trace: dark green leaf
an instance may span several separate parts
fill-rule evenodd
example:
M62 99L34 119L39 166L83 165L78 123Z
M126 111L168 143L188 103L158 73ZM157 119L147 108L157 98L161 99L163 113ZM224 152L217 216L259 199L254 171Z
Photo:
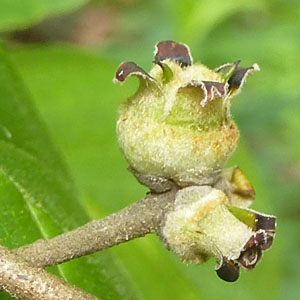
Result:
M0 61L0 101L1 105L0 118L2 133L0 137L0 200L1 206L0 217L1 221L0 232L0 242L11 248L31 242L39 238L49 238L68 230L72 229L89 221L85 211L79 201L67 171L51 142L43 124L39 119L30 102L29 95L18 76L16 76L6 58L3 50L1 50ZM117 299L132 298L130 290L125 291L121 289L123 279L118 271L119 267L109 253L101 253L58 266L59 274L67 280L74 283L90 292L107 299Z

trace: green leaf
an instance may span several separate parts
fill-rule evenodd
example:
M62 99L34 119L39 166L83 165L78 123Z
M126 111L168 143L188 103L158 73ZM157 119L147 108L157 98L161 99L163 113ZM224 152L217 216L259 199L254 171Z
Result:
M88 2L88 0L24 0L20 1L16 0L0 0L0 32L6 30L13 30L23 28L38 22L42 20L43 18L55 15L59 15L75 9Z
M1 205L0 216L1 223L0 230L0 242L10 248L14 248L41 238L49 238L61 233L79 226L89 221L85 211L78 199L74 186L62 161L51 141L43 123L39 119L36 112L32 106L28 92L8 62L4 50L0 49L0 100L1 105L0 116L1 131L0 140L0 201ZM127 281L129 290L125 291L120 288L124 283L126 276L121 276L119 267L116 260L108 253L104 252L63 264L51 270L67 280L98 296L107 299L133 299L130 290L130 285Z

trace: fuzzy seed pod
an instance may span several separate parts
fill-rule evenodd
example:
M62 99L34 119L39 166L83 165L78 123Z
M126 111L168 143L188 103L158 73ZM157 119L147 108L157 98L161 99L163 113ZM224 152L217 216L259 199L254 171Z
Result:
M233 206L229 198L220 190L207 186L192 186L179 190L176 195L174 210L167 214L165 223L161 232L161 237L167 246L185 262L198 264L204 262L211 257L215 258L217 262L217 273L220 278L227 281L234 281L239 278L239 265L246 269L253 269L261 258L263 251L271 247L275 232L276 218L273 216L263 215L250 209Z
M116 73L115 81L123 82L130 76L134 75L140 78L140 86L136 94L124 101L119 110L119 118L117 124L117 134L120 147L130 165L131 170L140 182L156 192L161 192L169 189L173 183L181 187L192 185L214 184L218 179L222 169L235 150L239 139L239 131L230 114L230 107L232 98L240 89L244 82L247 75L258 69L257 65L247 68L238 67L239 62L223 65L215 70L211 70L202 64L193 64L188 46L170 41L157 43L154 60L155 64L149 74L132 62L122 63Z

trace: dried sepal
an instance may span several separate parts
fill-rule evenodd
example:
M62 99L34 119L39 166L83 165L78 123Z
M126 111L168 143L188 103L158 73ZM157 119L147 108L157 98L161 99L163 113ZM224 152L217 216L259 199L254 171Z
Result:
M239 67L240 61L239 59L238 61L237 61L233 63L228 63L221 66L215 69L215 71L221 75L224 81L228 83L229 89L231 96L241 89L244 84L247 77L254 72L260 70L258 65L254 64L250 67Z
M230 90L239 89L241 89L247 77L254 72L260 70L258 65L256 64L255 64L250 67L247 68L237 67L228 81L229 87Z
M139 77L143 79L144 80L154 81L156 80L149 75L149 74L136 64L133 62L124 62L122 63L121 63L116 72L114 80L117 82L123 83L124 82L128 79L127 78L134 75Z
M231 179L230 181L232 185L232 192L241 196L242 197L250 198L254 199L255 197L255 191L251 183L239 167L235 167L233 170Z
M265 243L261 241L264 240L263 235L262 233L259 234L254 236L250 239L242 250L241 255L238 259L238 262L246 269L250 270L254 268L260 260L262 256L262 250L260 246L260 243Z
M254 268L260 260L262 257L263 252L271 247L273 239L273 236L271 236L267 233L263 231L261 231L252 236L242 249L240 257L238 258L238 262L246 269L250 270Z
M221 179L225 180L227 182L220 182L227 187L227 193L232 205L243 207L248 207L252 204L255 199L255 191L251 183L242 170L238 167L234 167L223 170Z
M233 282L235 281L239 278L240 274L240 269L239 265L231 260L229 260L225 257L223 257L221 262L220 266L217 267L216 271L218 276L225 281L229 282Z
M140 80L140 85L143 86L148 87L152 87L156 90L162 93L161 87L160 86L156 80L149 74L136 64L133 62L123 62L119 67L116 72L115 77L113 81L116 83L122 83L126 81L129 77L133 76L137 76Z
M275 232L276 224L276 217L268 215L261 214L253 211L254 214L255 212L255 225L254 230L257 231L261 229L267 231L265 232L273 233Z
M254 233L244 246L241 251L241 255L238 260L244 268L250 269L254 268L261 258L262 256L262 252L269 249L272 245L275 233L276 225L276 217L269 215L262 214L250 209L247 209L234 206L229 206L228 208L230 212L249 227L251 228Z
M261 245L261 249L264 251L269 249L272 246L275 235L275 233L269 233L269 231L265 237L265 240L263 244Z
M164 41L156 44L154 54L154 62L158 64L160 64L166 60L170 60L178 62L180 66L184 67L192 65L193 61L190 51L188 46L184 44L175 42L173 41Z
M218 98L223 98L226 96L227 92L227 87L225 83L209 81L199 81L193 80L188 83L180 88L178 90L179 93L189 88L195 88L199 90L200 94L200 98L199 98L201 106L204 107L210 102Z

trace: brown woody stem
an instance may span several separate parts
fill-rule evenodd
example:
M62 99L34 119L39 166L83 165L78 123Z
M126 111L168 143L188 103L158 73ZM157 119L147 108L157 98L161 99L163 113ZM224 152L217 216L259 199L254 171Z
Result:
M98 298L87 293L78 288L73 286L52 274L40 268L36 268L31 266L21 258L10 250L0 245L0 284L1 288L13 296L17 297L18 299L41 300L68 300L66 299L80 300L84 299L89 300L97 300Z
M38 240L33 243L14 250L14 253L26 260L31 265L37 267L44 267L58 264L117 245L124 242L140 237L158 230L165 214L168 211L173 207L174 197L177 190L175 189L162 194L150 194L145 198L117 212L102 219L93 221L83 226L48 240Z

